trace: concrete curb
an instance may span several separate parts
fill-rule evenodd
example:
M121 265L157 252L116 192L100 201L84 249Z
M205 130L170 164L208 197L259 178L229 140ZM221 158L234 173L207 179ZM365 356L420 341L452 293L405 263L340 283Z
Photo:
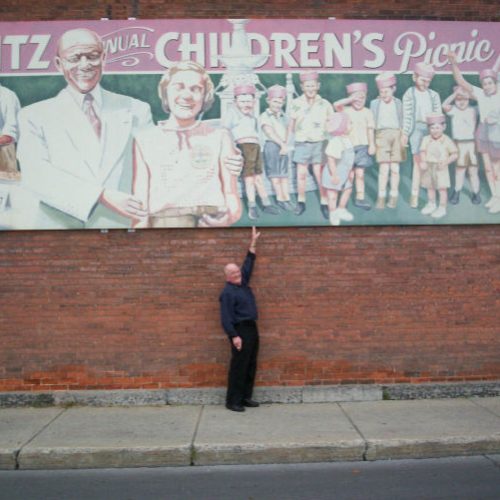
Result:
M280 446L270 446L249 444L220 446L212 445L199 445L172 447L141 448L41 448L28 451L10 450L0 450L0 470L38 470L147 467L196 466L242 464L258 464L322 462L438 458L456 456L466 456L496 454L500 454L500 436L485 436L484 438L470 439L466 438L450 440L433 441L403 440L392 443L376 440L329 443L324 445L291 444Z
M39 470L97 468L122 468L176 466L184 466L191 465L191 457L192 451L190 446L179 446L175 447L161 447L149 448L145 447L125 448L39 448L20 452L17 462L19 469Z
M321 446L313 444L292 444L280 446L261 446L250 444L243 446L239 445L217 446L195 446L193 465L217 465L240 464L304 463L309 462L356 461L362 461L365 448L365 443L361 440L350 442L341 442L326 444Z
M11 470L16 469L18 465L17 461L17 457L20 450L11 448L4 448L0 450L0 470Z
M436 441L400 440L397 442L390 442L379 440L372 440L367 442L367 450L364 458L369 461L381 460L402 459L443 458L441 457L492 454L496 454L500 452L500 435L498 436L486 436L474 439L462 438L445 439Z

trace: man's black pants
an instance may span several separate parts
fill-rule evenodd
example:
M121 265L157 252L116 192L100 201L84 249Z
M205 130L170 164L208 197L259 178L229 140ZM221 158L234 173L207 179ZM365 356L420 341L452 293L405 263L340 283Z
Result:
M235 328L242 341L242 348L239 352L231 342L231 348L232 354L229 371L228 380L228 385L226 399L226 403L232 405L242 405L244 399L251 399L255 379L259 344L259 336L256 321L247 320L237 324Z

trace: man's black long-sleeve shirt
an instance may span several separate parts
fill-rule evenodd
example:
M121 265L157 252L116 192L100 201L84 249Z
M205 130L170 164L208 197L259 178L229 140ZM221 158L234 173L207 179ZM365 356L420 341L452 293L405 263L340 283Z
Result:
M250 280L256 256L253 252L248 252L241 269L242 278L241 285L238 285L227 282L219 298L221 306L221 321L225 332L231 338L239 335L235 329L235 325L240 322L246 320L257 320L258 314L254 295L248 284Z

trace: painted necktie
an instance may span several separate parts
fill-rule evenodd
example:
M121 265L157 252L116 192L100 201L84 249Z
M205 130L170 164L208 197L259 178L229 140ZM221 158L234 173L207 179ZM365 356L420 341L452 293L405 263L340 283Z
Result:
M89 93L85 95L83 103L83 110L96 134L99 139L101 135L101 122L95 111L93 104L94 99L92 95Z

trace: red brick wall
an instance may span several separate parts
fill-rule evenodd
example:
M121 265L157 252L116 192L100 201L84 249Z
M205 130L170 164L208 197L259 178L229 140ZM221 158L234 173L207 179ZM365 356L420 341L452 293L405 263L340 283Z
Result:
M187 18L320 18L333 17L349 19L367 18L372 19L420 19L500 21L500 13L497 0L450 0L446 2L439 0L428 0L424 3L420 0L338 0L331 2L320 0L254 0L250 2L243 0L209 0L202 2L195 0L109 0L105 2L94 0L74 0L70 2L59 0L1 0L0 20L5 21L33 20L96 19L107 17L115 19L124 19L135 16L145 19L182 17Z
M498 226L302 228L264 229L253 284L260 307L262 343L258 380L259 385L286 385L500 379L499 291L500 287L499 259L500 233ZM249 229L219 230L168 230L88 232L0 232L0 390L27 390L190 387L224 386L229 348L219 325L217 299L223 283L222 268L227 261L243 259L249 235ZM154 17L313 17L442 19L500 21L498 4L489 0L444 2L363 1L335 2L327 10L325 2L288 0L268 2L200 2L121 1L99 2L23 1L3 0L0 21L43 19Z

